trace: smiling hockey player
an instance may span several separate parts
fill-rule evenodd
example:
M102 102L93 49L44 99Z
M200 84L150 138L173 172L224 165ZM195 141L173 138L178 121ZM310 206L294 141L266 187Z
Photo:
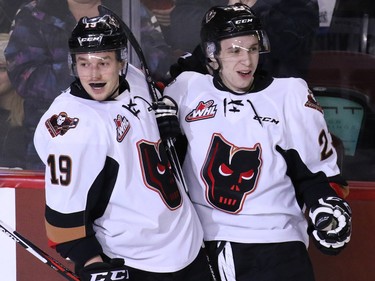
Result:
M207 67L212 75L205 75L195 72L183 72L164 90L165 100L174 100L178 106L178 118L188 144L183 168L190 194L203 226L212 261L215 261L222 280L239 281L313 281L314 276L307 250L309 240L308 225L303 209L308 208L312 229L312 238L324 253L338 254L351 239L351 210L344 198L348 189L336 163L337 157L322 111L304 80L293 78L272 78L257 68L260 54L270 51L269 42L259 20L247 5L240 4L214 7L207 12L202 22L201 45L207 60Z

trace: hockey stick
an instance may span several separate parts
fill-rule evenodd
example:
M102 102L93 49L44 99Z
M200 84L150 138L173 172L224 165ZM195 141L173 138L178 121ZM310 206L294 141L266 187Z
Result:
M158 100L158 95L156 89L155 82L154 82L149 69L142 49L140 45L135 37L133 33L123 20L115 13L108 8L100 4L98 8L100 14L108 14L113 16L121 25L131 45L135 51L139 59L146 78L146 80L151 98L154 106L156 105ZM166 145L165 149L167 150L168 156L175 173L179 181L182 185L184 189L189 197L189 194L183 174L181 166L179 160L172 138L168 138L166 141ZM218 281L209 257L206 252L206 257L209 267L213 281ZM205 251L205 245L203 241L202 247Z
M23 237L17 232L0 220L0 231L17 243L23 247L30 253L35 257L48 266L60 274L68 280L73 281L78 281L80 280L78 276L58 261L54 258L46 253L38 247L28 240Z
M157 90L149 69L142 49L140 45L135 37L133 33L123 20L115 13L108 8L103 5L99 5L98 9L101 14L108 14L114 16L121 25L131 45L135 51L139 59L146 78L146 80L150 95L154 106L157 104L158 98ZM182 173L182 169L178 159L177 153L174 146L173 140L169 137L166 141L166 149L169 154L169 159L172 163L172 167L179 181L183 186L186 192L187 190L185 180Z

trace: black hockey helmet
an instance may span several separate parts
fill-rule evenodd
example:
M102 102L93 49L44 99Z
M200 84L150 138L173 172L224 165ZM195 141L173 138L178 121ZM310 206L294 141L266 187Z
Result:
M237 3L233 5L223 6L215 6L206 12L201 25L201 45L205 54L209 58L213 58L220 50L220 46L219 42L224 39L246 35L256 35L259 41L260 53L266 53L270 51L270 47L268 37L266 33L262 28L262 25L260 20L248 6L244 4Z
M127 68L127 45L128 41L124 30L116 18L108 14L90 18L86 17L80 19L72 32L69 41L69 48L70 52L69 61L71 65L71 71L74 76L77 76L75 65L75 55L81 53L91 53L109 51L115 51L117 60L125 62L121 75L125 76Z
M73 54L79 53L98 52L116 50L127 48L127 38L119 22L112 16L108 15L100 16L91 18L85 17L81 18L72 32L69 42L70 53Z

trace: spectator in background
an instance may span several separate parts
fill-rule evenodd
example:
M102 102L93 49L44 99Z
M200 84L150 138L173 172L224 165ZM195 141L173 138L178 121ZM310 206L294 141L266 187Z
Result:
M204 14L211 6L220 5L233 4L239 2L246 4L252 8L262 21L265 29L268 34L273 51L261 58L260 66L274 77L295 77L306 78L307 71L310 60L313 42L319 27L319 12L317 0L264 0L260 1L252 0L248 1L228 0L223 1L187 0L176 0L175 7L171 13L171 23L169 33L166 35L168 43L174 48L183 50L187 52L193 52L196 47L199 43L199 33L201 21ZM201 52L198 48L195 52Z
M7 73L6 63L4 55L4 50L8 42L10 36L6 33L1 33L0 36L0 167L17 168L24 168L25 162L26 143L25 142L25 130L23 126L24 113L23 108L23 100L16 92L9 80Z
M166 41L162 30L162 26L165 22L159 22L159 18L156 17L154 13L157 10L150 10L155 6L149 5L147 6L142 3L145 1L141 1L140 9L141 15L141 38L140 43L152 76L155 81L160 81L165 82L168 78L169 66L174 63L182 53L180 52L175 52Z
M149 9L153 14L157 20L162 29L162 30L165 34L169 28L171 23L170 16L171 13L175 7L175 0L161 0L157 1L151 0L141 0L141 3Z
M10 30L14 15L15 15L17 10L21 7L22 4L32 0L11 0L13 1L5 0L0 0L0 33L8 33Z
M8 46L5 51L5 56L8 63L8 71L11 82L19 94L24 98L25 124L27 131L27 147L26 169L43 169L44 166L37 155L32 141L32 137L39 119L57 95L68 87L73 80L68 65L68 37L79 19L84 16L95 16L99 15L97 7L102 4L116 11L121 6L121 1L113 0L36 0L27 4L17 13Z
M199 33L200 29L200 24L205 13L210 7L217 5L224 5L228 4L228 0L175 0L175 6L170 13L170 23L169 28L164 27L165 36L167 41L173 48L187 52L192 52L200 41Z

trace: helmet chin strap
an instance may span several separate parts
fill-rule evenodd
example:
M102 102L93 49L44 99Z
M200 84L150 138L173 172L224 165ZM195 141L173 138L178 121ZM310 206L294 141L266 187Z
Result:
M119 95L118 91L119 93L120 83L122 82L119 82L118 86L117 86L110 96L108 96L106 100L111 100L118 96ZM117 95L115 94L118 93Z
M129 89L129 86L125 78L125 75L120 75L119 78L119 83L117 87L116 87L112 93L106 100L112 100L117 97L120 93L120 91L123 85L125 86L124 90L127 89ZM115 94L118 93L117 95Z
M116 97L115 94L121 89L119 88L123 85L122 84L126 83L125 87L127 85L126 80L125 78L127 73L128 68L128 64L129 63L125 62L126 65L124 67L120 72L119 79L119 83L118 85L112 93L107 99L107 100L111 100L111 99ZM118 94L119 96L120 92Z

